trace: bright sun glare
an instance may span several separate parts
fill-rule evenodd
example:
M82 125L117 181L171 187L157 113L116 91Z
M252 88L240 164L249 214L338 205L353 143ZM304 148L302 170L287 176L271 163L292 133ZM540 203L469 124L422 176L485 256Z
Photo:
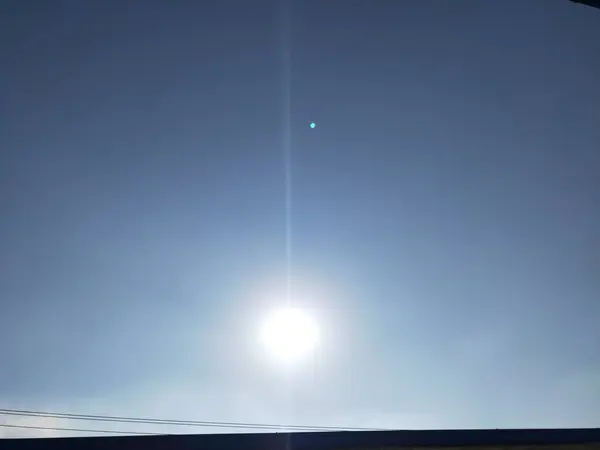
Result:
M314 349L318 342L319 337L318 326L316 322L310 315L303 311L292 308L288 308L276 311L266 318L261 329L261 338L262 342L273 356L285 362L297 359L307 355Z

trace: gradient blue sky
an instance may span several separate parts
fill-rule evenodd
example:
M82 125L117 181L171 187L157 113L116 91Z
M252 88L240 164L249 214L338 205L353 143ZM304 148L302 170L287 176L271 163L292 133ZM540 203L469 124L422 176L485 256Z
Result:
M0 407L185 419L407 428L582 427L600 425L600 88L600 12L565 0L388 0L294 0L288 25L280 1L30 1L2 0L0 12ZM312 309L322 324L322 343L317 356L286 374L263 354L255 339L259 318L285 297L286 243L283 153L289 139L292 155L293 287L296 301ZM286 31L291 32L291 101L287 123L284 51ZM5 418L6 423L41 423L37 420ZM4 435L42 435L38 432L3 431Z

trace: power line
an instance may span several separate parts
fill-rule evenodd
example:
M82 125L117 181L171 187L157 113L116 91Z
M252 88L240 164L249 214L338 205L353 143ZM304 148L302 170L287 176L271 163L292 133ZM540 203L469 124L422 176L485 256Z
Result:
M114 434L137 435L165 435L161 433L143 432L127 431L107 430L91 429L75 428L53 427L41 426L23 425L5 424L0 424L0 427L10 428L25 429L47 430L54 431L86 432L87 433L107 433Z
M280 430L284 429L300 431L381 431L381 429L355 427L321 426L283 425L258 423L236 422L199 421L163 419L117 416L73 414L69 413L46 412L29 410L0 409L0 414L19 416L80 420L98 421L103 422L133 423L201 427L230 428L251 429Z

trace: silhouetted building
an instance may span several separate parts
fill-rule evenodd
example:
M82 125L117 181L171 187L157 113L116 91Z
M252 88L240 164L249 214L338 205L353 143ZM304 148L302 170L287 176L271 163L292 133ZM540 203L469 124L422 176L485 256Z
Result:
M600 9L600 0L571 0L572 2L577 3Z
M380 449L427 447L431 449L463 449L467 447L474 450L478 448L488 450L600 450L600 428L588 429L489 430L441 430L349 432L243 434L136 436L63 438L19 439L8 439L0 440L0 450L258 450L337 450Z

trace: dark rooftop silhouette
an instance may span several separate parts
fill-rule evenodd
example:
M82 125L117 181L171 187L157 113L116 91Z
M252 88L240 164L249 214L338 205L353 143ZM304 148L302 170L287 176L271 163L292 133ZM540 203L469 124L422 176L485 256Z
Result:
M600 9L600 0L571 0L571 1L592 7Z
M129 450L188 449L233 450L257 450L280 449L305 450L335 450L365 448L437 446L500 446L521 445L532 446L541 445L600 444L600 428L588 429L510 429L488 430L421 430L401 431L290 433L246 434L211 434L148 436L127 436L21 439L8 439L0 440L0 450L106 450L110 449Z

